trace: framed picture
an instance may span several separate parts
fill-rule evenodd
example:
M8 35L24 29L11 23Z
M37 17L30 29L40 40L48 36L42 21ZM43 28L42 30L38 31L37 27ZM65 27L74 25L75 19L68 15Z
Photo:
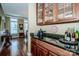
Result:
M20 30L23 30L23 24L19 24L19 26Z

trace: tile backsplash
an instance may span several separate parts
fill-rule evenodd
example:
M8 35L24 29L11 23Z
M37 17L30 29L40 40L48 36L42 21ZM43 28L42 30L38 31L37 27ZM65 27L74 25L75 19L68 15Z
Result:
M65 23L67 24L63 24L51 25L41 26L37 26L37 28L41 28L47 32L50 33L60 34L64 34L65 31L69 28L73 28L79 31L79 23Z

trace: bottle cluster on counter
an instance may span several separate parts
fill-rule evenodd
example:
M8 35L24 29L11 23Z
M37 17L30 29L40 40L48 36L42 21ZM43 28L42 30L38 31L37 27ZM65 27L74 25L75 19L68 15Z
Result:
M70 48L74 49L79 50L79 31L74 29L75 28L68 28L65 32L65 39L66 41L70 41L74 43L74 42L78 42L78 45L76 46L72 45L68 45L68 44L64 47L69 48Z

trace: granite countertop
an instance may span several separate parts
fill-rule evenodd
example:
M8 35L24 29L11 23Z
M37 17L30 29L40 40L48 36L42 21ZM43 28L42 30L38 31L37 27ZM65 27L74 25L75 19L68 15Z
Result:
M40 39L36 36L33 36L31 37L37 38L42 41L43 41L52 45L54 45L58 47L66 50L77 54L79 55L79 51L78 51L74 49L69 49L65 47L65 44L61 43L59 40L46 37L42 38L44 39Z

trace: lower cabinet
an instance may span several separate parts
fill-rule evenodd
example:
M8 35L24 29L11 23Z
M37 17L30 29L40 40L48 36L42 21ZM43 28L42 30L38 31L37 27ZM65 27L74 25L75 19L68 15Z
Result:
M52 52L49 52L48 56L58 56L58 55Z
M48 56L48 50L47 50L40 46L38 46L32 43L31 48L32 57L33 56Z
M36 45L32 44L31 48L31 52L33 56L36 56L37 55L36 48L37 48Z
M72 56L74 54L71 52L67 51L63 49L49 44L45 42L41 41L37 39L31 38L31 50L32 56Z
M48 56L48 50L47 50L44 48L40 46L37 46L37 56Z

